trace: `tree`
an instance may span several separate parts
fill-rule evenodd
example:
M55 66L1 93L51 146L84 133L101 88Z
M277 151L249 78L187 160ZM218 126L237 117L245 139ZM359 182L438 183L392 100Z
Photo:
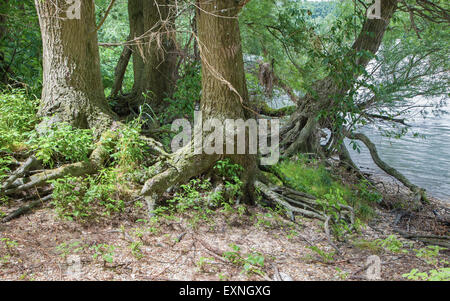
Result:
M105 99L100 71L100 64L95 17L95 8L94 1L82 1L80 9L80 19L74 18L67 18L66 9L66 2L61 0L44 1L40 0L35 0L41 30L43 47L43 85L41 103L39 115L48 118L43 124L52 124L56 122L67 122L76 127L83 128L94 128L102 130L108 127L114 117Z
M387 0L382 2L381 11L381 19L366 19L359 34L352 47L352 52L345 54L350 57L344 62L349 62L354 61L354 65L349 74L342 80L333 73L313 84L311 91L298 101L299 106L297 110L291 117L287 126L281 131L282 139L281 145L286 155L293 155L299 152L311 152L321 154L320 139L320 132L322 128L327 128L335 126L334 121L327 117L316 119L321 111L328 110L337 102L341 101L352 87L354 80L361 74L361 70L364 70L371 58L375 55L379 48L386 30L393 15L397 7L397 0Z
M198 37L200 54L202 62L202 89L201 108L204 121L213 118L223 121L227 119L244 119L249 115L245 108L248 101L248 92L246 86L239 23L237 17L240 10L248 1L220 0L198 2L200 13L198 17ZM197 155L193 153L194 144L193 142L173 155L172 164L166 170L147 181L141 193L147 195L159 194L163 192L169 187L181 181L185 181L209 170L217 160L225 156L218 154L207 155L203 154ZM244 192L250 199L254 196L252 192L253 178L257 170L256 157L252 155L229 155L232 161L244 167L245 172L243 176Z
M175 29L173 11L171 8L171 1L167 0L150 1L140 0L130 0L128 3L130 28L130 38L132 46L132 50L134 78L134 83L132 97L132 104L139 105L147 101L155 112L161 112L164 108L164 98L170 96L173 90L175 77L174 74L177 57L175 51ZM150 99L145 100L144 95Z

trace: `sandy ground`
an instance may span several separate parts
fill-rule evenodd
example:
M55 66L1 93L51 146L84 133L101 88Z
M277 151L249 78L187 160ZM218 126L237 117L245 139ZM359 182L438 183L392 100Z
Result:
M396 216L393 211L377 210L378 217L346 242L336 242L341 254L336 254L331 262L326 263L308 246L315 245L328 253L334 250L329 244L320 222L298 217L296 224L280 216L268 217L268 210L257 207L250 208L247 215L240 216L236 213L217 212L210 217L210 221L198 223L192 227L192 214L178 215L175 220L161 220L157 226L138 221L145 215L141 211L101 222L86 225L58 219L52 209L48 205L11 221L0 225L0 238L16 241L8 248L0 242L0 279L5 280L271 280L280 278L298 280L367 280L368 256L377 255L381 260L381 280L405 280L401 275L417 267L421 272L435 268L413 254L393 253L356 247L351 241L364 239L369 241L379 238L384 238L393 233L392 226ZM231 244L239 246L239 258L247 258L248 254L257 254L264 257L264 265L249 273L243 272L243 266L226 260L224 252L232 251ZM94 247L104 243L115 249L103 253L108 260L103 259L102 254L95 256ZM421 248L424 244L399 238L403 242L413 243L412 248ZM13 208L0 208L5 213ZM449 259L447 252L440 257Z

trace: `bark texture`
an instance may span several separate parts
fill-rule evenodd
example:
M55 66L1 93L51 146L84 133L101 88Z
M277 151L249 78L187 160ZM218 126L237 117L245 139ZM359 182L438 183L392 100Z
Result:
M113 118L105 98L101 76L99 54L94 12L95 8L94 1L90 0L82 1L81 6L80 19L68 19L66 13L67 6L66 1L60 0L45 1L35 0L35 4L38 12L43 44L43 89L39 115L51 118L46 122L67 122L78 128L95 128L99 129L106 128L111 122Z
M149 0L129 0L128 4L131 40L134 39L132 48L133 54L133 60L134 80L133 93L135 96L134 104L138 105L146 102L151 105L152 109L157 112L164 110L164 98L171 95L174 85L174 71L176 67L176 63L174 22L170 6L171 1L167 0L147 1ZM147 95L148 99L143 98L143 92Z
M245 119L247 115L244 108L248 100L248 93L245 80L244 67L239 26L237 15L241 8L238 2L233 0L217 0L213 1L199 1L200 13L198 17L198 28L199 50L202 62L202 89L201 108L204 121L215 117L222 122L226 119ZM211 169L216 161L226 156L219 154L194 154L193 143L175 153L171 157L166 163L162 162L155 167L155 175L145 185L141 193L150 198L146 201L151 204L157 195L165 191L169 187L181 181L186 181ZM244 190L245 197L252 199L253 183L256 167L256 157L252 155L227 155L234 162L243 166L245 170L242 181L246 184Z

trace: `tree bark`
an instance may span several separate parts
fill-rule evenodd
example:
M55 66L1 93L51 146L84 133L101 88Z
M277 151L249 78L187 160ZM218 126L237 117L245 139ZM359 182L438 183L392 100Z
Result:
M133 60L134 80L133 93L135 97L134 105L139 105L145 102L149 104L155 112L161 112L164 108L164 98L170 96L173 91L174 83L174 71L176 67L175 41L174 22L171 15L170 6L171 1L167 0L148 1L146 0L129 0L128 4L131 39L136 39L133 43L132 49L133 53ZM147 96L147 100L143 95Z
M201 108L204 118L217 118L223 122L227 119L244 119L254 116L246 109L249 105L248 99L248 92L246 84L240 31L237 17L241 7L239 1L229 0L217 1L200 1L199 6L201 11L198 17L198 33L200 53L202 64L202 89ZM244 167L243 181L252 189L255 172L257 168L256 156L246 154L230 156L231 160Z
M241 7L239 2L232 0L215 0L213 1L199 1L200 13L198 19L198 28L199 50L202 62L202 88L201 109L204 121L215 118L223 122L227 119L245 119L248 115L244 108L248 101L248 93L245 80L243 57L239 25L237 17ZM244 184L243 191L245 200L254 200L254 178L257 168L255 155L245 155L204 154L195 154L193 150L193 143L192 143L173 154L166 169L161 172L162 163L155 168L158 172L146 182L141 193L148 198L149 208L159 194L163 193L167 188L182 181L186 181L211 169L216 161L225 158L229 158L234 162L244 167L244 172L241 178Z
M126 70L130 60L132 53L131 47L129 45L125 45L115 69L115 76L110 97L110 98L114 98L118 95L122 88L124 76L125 76Z
M93 0L81 1L81 19L68 19L65 11L66 7L66 1L58 0L47 1L35 0L42 35L43 47L43 88L39 115L43 117L50 117L41 124L46 125L58 122L67 122L76 127L83 128L95 128L99 131L109 126L114 117L108 106L105 98L100 70L100 63L95 20L95 6Z

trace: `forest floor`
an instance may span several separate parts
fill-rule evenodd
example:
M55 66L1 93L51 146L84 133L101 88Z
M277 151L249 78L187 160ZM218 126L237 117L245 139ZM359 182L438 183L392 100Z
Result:
M436 265L416 256L412 249L424 248L424 243L404 239L400 236L395 236L399 250L384 248L374 242L383 240L395 233L394 227L413 229L418 228L428 233L448 233L448 229L439 228L433 220L433 208L449 212L449 205L432 199L431 204L419 214L398 219L397 211L380 207L375 209L377 216L361 229L360 233L349 236L345 242L335 242L341 253L337 255L328 241L320 221L297 217L296 223L260 207L251 207L246 214L218 211L210 216L209 221L193 223L195 213L190 212L177 215L170 219L160 219L157 225L140 221L145 215L144 210L134 210L110 220L87 224L58 219L53 209L47 204L31 213L0 225L0 280L272 280L280 278L298 280L367 280L368 256L377 255L381 260L380 280L406 280L402 275L412 270L427 271L434 269ZM380 183L384 189L384 198L391 201L402 197L402 190L392 183ZM445 251L436 258L449 261L449 251ZM14 209L14 204L0 209L8 213Z

